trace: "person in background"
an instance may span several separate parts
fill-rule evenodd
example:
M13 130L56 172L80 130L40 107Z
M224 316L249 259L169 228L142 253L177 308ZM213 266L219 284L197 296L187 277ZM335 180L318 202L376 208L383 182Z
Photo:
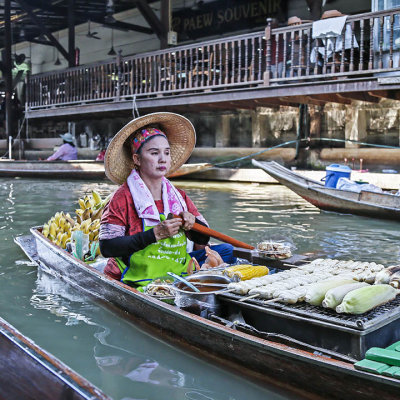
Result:
M195 145L195 129L189 120L178 114L163 112L150 114L134 119L118 132L108 146L105 157L105 171L108 178L121 186L114 193L104 210L101 221L99 240L102 256L110 258L104 270L105 274L132 286L140 287L146 285L155 278L164 277L168 271L182 276L191 273L203 262L213 257L219 258L219 262L234 263L233 246L225 244L207 247L209 237L191 230L195 222L207 226L207 222L184 191L175 187L165 176L176 171L189 157ZM180 215L182 218L170 218L170 214ZM192 248L187 247L191 242Z
M76 147L73 141L73 137L70 133L66 133L59 136L63 139L63 144L54 154L47 158L47 161L60 160L66 161L67 160L77 160L78 156L77 148Z
M106 150L104 147L99 153L96 158L96 161L104 161Z

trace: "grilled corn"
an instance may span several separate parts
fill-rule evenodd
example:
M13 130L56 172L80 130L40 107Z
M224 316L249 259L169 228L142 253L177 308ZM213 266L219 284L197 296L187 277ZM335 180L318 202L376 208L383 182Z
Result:
M251 268L248 268L235 271L232 275L232 280L236 282L241 281L248 280L257 277L263 276L268 274L269 270L266 266L260 266L251 266Z
M236 265L229 267L228 267L223 270L223 274L231 278L234 272L246 269L252 268L254 266L251 264L238 264L240 265Z
M338 313L361 314L364 313L378 306L394 299L399 291L387 284L378 284L376 285L369 285L350 292L344 297L342 303L335 308Z
M311 285L308 289L305 297L305 301L310 304L315 305L320 305L324 299L326 294L330 289L343 285L352 283L354 280L350 278L344 277L336 277L322 281L321 281Z
M345 284L331 289L327 292L323 301L322 302L322 306L326 308L330 308L334 309L340 304L347 293L354 290L369 285L364 282L358 282L354 281L354 283Z

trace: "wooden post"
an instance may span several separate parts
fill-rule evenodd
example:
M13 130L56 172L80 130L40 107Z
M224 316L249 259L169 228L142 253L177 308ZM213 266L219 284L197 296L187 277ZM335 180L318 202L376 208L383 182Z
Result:
M119 50L117 55L116 62L116 69L117 69L116 73L117 77L117 86L116 101L120 101L121 91L122 71L121 67L122 57L122 50ZM142 78L141 78L142 80L144 79Z
M267 26L265 30L266 46L266 70L264 73L264 84L265 86L269 86L270 82L271 72L271 29L272 19L268 17L267 22Z
M13 135L12 128L13 124L12 101L12 94L13 90L12 85L12 70L11 47L12 43L11 28L10 12L11 4L11 0L4 0L4 16L5 38L5 46L3 54L4 67L5 89L5 129L6 137L9 141Z
M70 67L74 67L75 65L75 31L74 10L74 0L68 0L68 66Z
M161 0L161 13L160 18L161 16L162 30L162 36L160 40L160 48L163 49L168 48L168 32L170 31L171 27L171 7L170 0Z

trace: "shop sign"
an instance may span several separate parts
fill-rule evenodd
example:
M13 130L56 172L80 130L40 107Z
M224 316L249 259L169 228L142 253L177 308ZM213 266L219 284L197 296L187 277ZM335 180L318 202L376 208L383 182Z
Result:
M285 8L287 3L282 0L218 0L213 2L204 3L196 11L190 8L186 8L173 12L172 17L172 29L178 33L178 41L184 41L197 38L222 34L234 31L247 30L252 30L256 27L266 27L266 18L273 18L284 19L286 16Z

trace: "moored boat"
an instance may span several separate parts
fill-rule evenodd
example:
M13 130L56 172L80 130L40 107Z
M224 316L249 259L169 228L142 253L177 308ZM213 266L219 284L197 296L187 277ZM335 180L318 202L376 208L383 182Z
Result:
M355 192L333 188L325 187L323 183L308 178L286 168L274 161L268 162L263 162L252 160L253 165L262 169L280 183L284 185L315 206L323 210L380 218L400 220L400 197L388 192L377 193L368 191Z
M0 399L35 399L48 400L61 399L82 400L109 400L111 399L84 378L75 372L49 353L45 351L19 332L4 319L0 318Z
M331 317L317 312L314 308L297 309L286 306L263 305L256 300L244 302L232 293L221 293L218 297L221 311L207 319L166 303L110 278L61 249L41 234L41 228L31 228L32 236L17 238L17 242L31 258L44 268L85 292L118 307L160 329L164 335L168 334L179 339L180 344L185 343L202 350L202 354L255 373L258 379L275 383L295 391L311 393L321 398L352 399L356 398L373 399L380 397L386 399L398 399L399 380L356 370L353 365L354 359L362 357L361 347L373 345L383 337L385 341L398 340L400 315L397 303L386 312L370 315L371 319L361 325L358 317ZM241 312L247 323L231 324L230 314Z
M15 177L38 178L63 179L94 179L98 180L106 178L104 167L104 163L101 161L88 160L54 161L6 160L0 160L0 177ZM206 163L195 163L193 164L184 164L179 169L169 176L169 178L176 178L196 172L203 171L212 167L212 164Z

